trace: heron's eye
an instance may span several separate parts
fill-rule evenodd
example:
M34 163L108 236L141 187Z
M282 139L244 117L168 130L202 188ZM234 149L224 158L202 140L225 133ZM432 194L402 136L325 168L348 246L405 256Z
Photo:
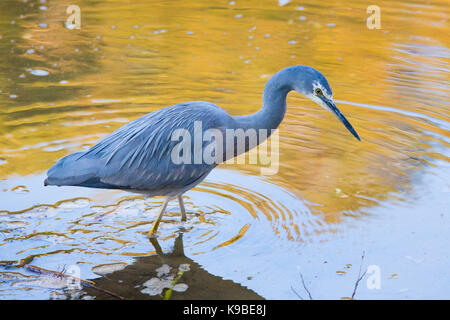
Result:
M315 90L315 94L318 95L322 95L323 93L321 89L320 88L316 88Z

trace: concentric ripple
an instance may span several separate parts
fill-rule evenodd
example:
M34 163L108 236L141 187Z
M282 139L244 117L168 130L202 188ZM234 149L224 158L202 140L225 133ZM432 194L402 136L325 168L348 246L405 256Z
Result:
M95 278L101 269L110 264L116 265L132 264L133 258L155 254L155 249L148 240L147 234L158 213L162 199L154 198L147 199L142 196L118 191L101 191L103 201L94 200L98 191L71 187L50 187L49 191L78 194L81 189L87 196L63 199L51 204L41 204L27 207L19 211L0 210L0 232L3 236L0 260L16 265L25 263L58 271L64 266L76 265L80 267L83 279ZM177 201L171 202L160 226L159 242L163 248L170 248L172 240L180 232L185 233L185 250L196 256L208 253L236 250L241 254L252 254L266 250L264 242L277 240L281 241L290 240L300 243L315 240L330 230L317 216L312 215L305 204L288 191L256 177L225 169L219 169L214 171L202 185L184 195L188 218L188 222L181 222ZM32 191L40 189L35 185L40 182L41 176L33 176L22 181L31 191L25 195L13 194L17 197L36 198ZM40 295L38 287L52 287L53 282L37 285L32 277L32 287L36 288L36 296ZM20 281L22 290L28 281L12 278L3 284ZM11 190L9 183L2 182L2 187ZM33 275L27 272L20 274L24 277ZM14 297L14 290L7 294Z

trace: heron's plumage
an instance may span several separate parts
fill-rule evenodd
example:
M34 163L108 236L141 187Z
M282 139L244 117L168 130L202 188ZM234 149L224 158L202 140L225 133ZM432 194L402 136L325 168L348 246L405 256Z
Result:
M174 129L185 129L194 137L194 125L195 121L201 121L202 130L223 128L229 126L233 119L221 108L211 103L200 101L193 101L170 106L145 115L119 128L85 152L79 152L65 157L56 163L48 172L47 185L65 185L120 189L143 190L155 195L178 194L200 182L217 165L204 163L196 164L175 164L171 159L171 151L178 142L170 140ZM208 144L203 142L202 149Z

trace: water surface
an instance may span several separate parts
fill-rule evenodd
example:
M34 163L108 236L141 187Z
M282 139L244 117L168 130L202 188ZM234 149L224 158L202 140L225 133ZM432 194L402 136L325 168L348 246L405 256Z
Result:
M277 1L117 1L78 1L82 16L81 30L65 28L67 1L4 0L0 7L0 261L16 264L22 262L50 270L67 271L72 265L79 268L81 279L94 281L100 286L117 291L126 298L165 298L164 292L145 291L144 283L154 278L173 277L179 265L192 265L179 282L188 286L186 291L174 292L172 298L203 298L205 288L224 288L227 295L220 295L220 290L211 291L209 297L291 299L308 298L299 278L301 273L314 298L338 299L352 295L362 256L364 268L374 266L379 269L381 288L372 289L362 280L355 298L449 298L449 202L450 183L449 148L449 51L447 2L443 1L381 1L381 30L366 28L366 5L357 1L332 1L325 4L292 1L281 7ZM89 148L101 138L131 120L162 107L184 101L204 100L216 103L233 115L253 113L259 109L265 81L278 70L293 64L311 65L326 75L333 89L335 101L362 137L358 143L334 117L297 93L289 94L287 115L280 127L279 173L261 177L258 165L219 166L201 185L185 194L189 221L181 224L177 202L172 202L161 226L157 246L145 237L163 200L120 191L42 186L46 170L64 155ZM0 268L0 297L16 299L105 298L112 297L94 290L69 291L56 278L40 276L23 268ZM182 233L183 260L155 260L162 255L170 255ZM148 266L149 274L141 275L138 266Z

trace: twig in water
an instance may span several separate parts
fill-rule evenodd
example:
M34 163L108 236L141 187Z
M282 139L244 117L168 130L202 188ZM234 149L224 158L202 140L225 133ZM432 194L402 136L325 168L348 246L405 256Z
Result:
M297 296L298 297L302 300L304 300L302 296L301 296L296 292L292 286L291 285L291 289Z
M303 287L308 294L310 300L313 300L312 296L310 292L305 283L302 273L300 271L300 275ZM296 292L292 286L291 285L291 290L302 300L304 300L302 296L301 296Z
M93 281L85 280L72 276L64 274L65 273L44 269L33 265L25 264L23 267L28 270L35 273L42 275L47 275L60 278L63 279L70 279L78 281L83 285L105 293L121 300L125 300L125 298L108 290L97 287Z
M301 281L302 279L302 284L305 290L308 294L310 300L314 300L313 299L310 292L306 286L302 273L300 271Z
M90 286L91 285L95 285L95 283L91 281L81 279L73 276L67 275L61 272L49 270L39 267L33 265L25 264L23 267L31 272L41 275L45 275L54 277L62 279L73 279L80 282L82 284Z
M354 290L351 297L353 300L356 293L357 289L360 282L366 274L367 270L361 275L362 267L364 261L365 253L363 250L362 259L361 257L361 262L359 271L358 278L355 284Z

